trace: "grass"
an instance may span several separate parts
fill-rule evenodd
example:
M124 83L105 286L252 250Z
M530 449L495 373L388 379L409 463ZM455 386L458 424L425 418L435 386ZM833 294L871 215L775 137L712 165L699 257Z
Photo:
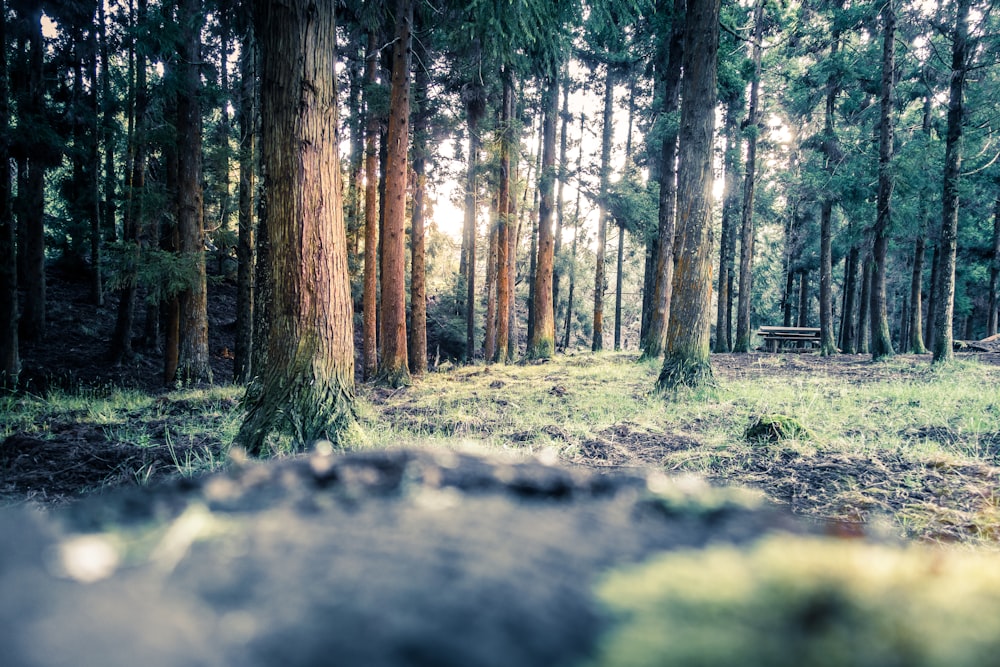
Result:
M541 454L577 464L651 467L673 473L696 473L719 482L755 487L797 511L826 521L869 522L885 515L898 532L930 540L995 540L1000 534L1000 479L994 465L1000 462L1000 394L987 389L999 385L1000 367L968 360L932 368L927 357L898 357L878 364L852 356L822 360L816 355L724 355L713 358L716 380L712 388L661 395L653 391L660 365L656 362L638 363L631 353L561 355L545 363L460 367L426 376L411 386L392 390L361 386L357 406L359 424L344 447L459 447L524 456ZM119 471L117 481L148 483L165 472L189 476L222 467L242 419L238 404L243 389L226 386L203 390L181 390L157 396L115 389L0 398L0 438L20 434L48 442L67 438L67 429L98 430L104 442L136 449L138 464ZM748 426L776 415L797 425L777 437L747 438Z

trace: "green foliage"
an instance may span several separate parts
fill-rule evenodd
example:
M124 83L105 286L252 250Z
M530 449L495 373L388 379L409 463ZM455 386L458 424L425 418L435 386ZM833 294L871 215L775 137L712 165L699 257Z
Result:
M813 438L811 432L796 419L789 416L776 414L762 415L753 419L744 432L744 437L748 442L755 443L779 442L785 440L804 439L808 440Z
M617 616L619 624L602 640L598 656L590 666L636 667L643 666L781 667L785 666L846 667L900 665L911 667L971 667L991 663L1000 649L1000 577L996 555L948 552L922 547L901 547L815 538L771 537L745 550L729 545L663 555L648 563L610 575L598 588L598 595Z
M643 182L636 168L632 167L627 169L620 180L609 184L607 196L607 207L611 217L631 234L636 235L644 240L651 234L655 234L658 229L658 185L651 181Z
M198 256L170 252L157 248L143 247L137 259L133 246L120 242L108 245L107 252L112 271L108 281L108 287L113 290L120 290L133 280L135 285L146 288L148 303L161 303L186 290L195 288L198 277Z

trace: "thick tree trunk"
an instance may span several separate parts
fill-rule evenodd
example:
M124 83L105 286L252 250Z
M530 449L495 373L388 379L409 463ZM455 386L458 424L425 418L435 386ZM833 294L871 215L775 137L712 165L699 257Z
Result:
M371 99L377 79L378 39L373 29L369 34L365 63L366 102L365 161L365 213L364 272L362 314L362 373L365 380L372 380L378 372L377 328L378 324L378 246L379 224L378 187L378 162L377 139L379 132L379 121Z
M379 380L392 388L410 384L407 349L406 320L405 240L408 169L407 165L409 141L411 38L413 14L413 0L398 0L395 4L396 32L392 56L392 72L387 140L386 177L384 204L384 233L382 237L381 310L381 356Z
M27 170L23 189L19 186L19 195L21 203L19 222L23 230L19 245L19 256L23 257L24 273L21 280L24 291L24 309L21 315L19 333L21 341L40 341L44 338L46 327L46 291L44 231L45 187L45 166L40 156L29 155L27 159ZM29 123L42 123L45 102L43 60L44 43L41 26L42 9L38 6L25 17L27 23L28 45L30 50L26 116Z
M241 25L240 80L238 119L240 138L238 207L237 278L236 329L234 356L234 380L238 383L247 383L257 370L252 367L253 347L253 315L254 295L253 272L255 237L254 205L256 185L255 173L256 151L256 71L256 45L250 25Z
M754 77L751 83L746 127L750 130L747 139L747 153L742 204L739 286L738 290L736 338L733 347L734 352L745 353L750 351L751 325L752 278L755 234L753 212L755 193L757 140L761 130L761 115L759 109L759 94L761 73L763 24L763 0L756 0L754 11L754 33L751 58L754 66Z
M671 315L667 330L665 360L657 382L659 390L671 390L682 386L696 387L710 381L712 373L709 359L712 283L712 150L717 92L716 74L719 39L719 0L691 0L688 4L686 19L686 46L683 57L682 101L678 177L678 205L677 264L673 280Z
M552 358L555 348L555 319L553 307L553 282L555 233L553 229L554 195L556 175L556 132L559 109L558 78L554 75L547 80L541 105L544 115L542 134L543 142L541 168L538 173L540 197L538 219L538 253L532 309L534 313L534 325L527 353L528 358Z
M510 238L511 230L515 223L511 192L511 183L512 153L515 139L513 135L514 103L513 75L506 67L501 74L503 81L502 107L501 112L500 163L496 249L496 337L494 354L491 360L500 363L508 363L508 347L511 285L509 268L510 256Z
M0 164L4 167L0 173L0 389L11 389L16 388L21 367L19 353L18 330L18 311L16 235L12 206L12 190L9 166L9 148L7 139L10 119L7 51L7 0L0 0L0 135L6 138L0 142Z
M122 271L124 276L121 280L123 285L118 294L119 299L115 326L111 340L111 356L113 363L118 364L134 355L132 344L132 333L135 317L138 264L140 260L140 237L139 230L143 220L145 175L147 147L146 132L146 117L148 102L146 57L136 48L134 56L134 81L133 85L134 105L132 111L133 127L129 135L129 142L127 163L130 168L126 173L126 198L122 234L127 253ZM136 23L144 22L147 10L147 0L139 0L137 14L132 17Z
M820 356L829 356L839 352L834 335L833 280L832 242L833 235L832 218L835 193L828 191L823 193L821 202L820 223L821 248L820 253ZM831 183L842 160L840 147L835 128L835 111L836 99L841 87L839 73L835 70L827 77L823 149L825 160L825 170ZM835 60L839 50L840 34L839 30L835 30L832 37L830 59Z
M473 102L466 104L467 122L469 135L468 140L468 165L466 179L464 233L464 241L466 264L462 273L466 280L466 301L465 305L466 327L466 361L471 362L475 355L475 331L476 293L475 289L478 194L478 159L480 144L478 125L483 109L477 97Z
M653 286L646 337L641 342L642 350L641 359L657 359L663 354L670 312L676 258L675 245L677 218L678 172L676 162L678 146L678 136L676 131L667 131L660 147L658 171L659 179L659 191L656 250ZM680 100L682 61L684 57L684 16L687 0L673 0L672 26L663 71L663 97L661 113L667 119L676 114ZM664 0L662 8L667 8Z
M970 56L969 24L970 0L957 0L956 6L957 10L952 42L952 58L947 125L942 204L942 224L939 239L940 252L939 257L938 284L934 286L936 293L935 329L932 343L933 359L936 364L953 359L953 325L959 206L959 190L963 152L963 139L964 91Z
M426 184L426 164L430 152L428 144L429 134L429 123L431 111L428 98L429 80L426 64L428 59L426 51L418 43L418 61L414 78L414 95L415 105L419 111L414 117L413 138L413 162L414 186L411 222L411 282L410 287L411 321L408 356L411 372L415 375L423 375L428 371L427 344L427 301L425 277L425 265L426 261L424 207Z
M200 99L200 74L202 11L200 0L181 0L178 6L179 17L183 30L181 47L183 60L179 66L178 123L178 213L179 253L184 262L190 265L189 286L179 294L181 314L177 380L184 384L211 382L212 378L208 345L207 300L207 281L204 250L205 244L202 181L202 125Z
M725 131L726 149L724 160L724 189L720 241L720 267L718 283L715 352L720 353L730 352L732 348L731 334L731 318L732 294L729 288L733 280L735 240L735 222L739 207L737 176L741 162L741 151L738 113L740 108L735 102L726 105Z
M564 187L568 177L567 161L568 155L568 128L572 117L569 111L569 97L570 83L568 65L565 63L562 76L562 109L560 115L560 142L558 162L558 181L556 199L556 212L554 250L553 284L552 288L553 306L553 319L558 321L559 309L559 295L561 279L563 270L560 263L560 259L562 252L562 241L565 218Z
M891 162L893 155L893 125L892 118L894 91L894 66L896 18L892 0L888 0L882 7L884 24L879 139L879 159L876 224L873 230L873 272L870 308L872 327L871 351L874 361L894 355L888 319L886 285L888 269L887 256L892 213L891 204L894 181Z
M267 435L276 430L291 433L296 447L305 447L324 437L340 445L345 428L353 419L354 360L351 305L337 140L336 65L334 6L305 0L292 0L281 4L258 0L253 5L261 55L262 157L268 195L267 236L272 245L269 260L274 289L265 366L246 395L247 414L238 439L251 453L262 453Z
M573 240L571 248L571 259L569 269L569 285L567 297L567 304L565 322L565 333L563 343L563 349L568 348L571 342L572 322L573 314L577 255L580 232L581 204L581 189L579 180L582 175L583 141L581 141L579 146L576 167L576 172L578 183L573 220ZM580 118L580 136L584 136L585 124L585 116L581 111Z
M607 207L605 203L609 187L611 150L612 146L615 74L613 66L609 63L606 68L604 99L600 183L600 201L597 238L594 303L592 351L597 352L603 350L603 315L604 307L603 300L606 287L606 244L608 217Z

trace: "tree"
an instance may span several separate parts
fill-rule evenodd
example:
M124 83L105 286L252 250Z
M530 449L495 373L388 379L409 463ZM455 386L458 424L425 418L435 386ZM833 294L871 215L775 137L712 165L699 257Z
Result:
M7 55L7 2L3 0L0 4L0 164L3 168L0 178L0 389L16 387L20 369L18 334L16 235L12 212L11 187L9 164L9 119L10 115Z
M410 289L411 321L408 358L411 372L415 375L424 375L428 370L427 347L427 301L425 271L426 258L424 201L427 182L426 166L430 155L429 139L431 111L429 95L429 74L427 70L428 54L422 43L418 42L418 54L416 71L414 77L414 103L412 163L414 185L412 201L411 228L411 285Z
M659 390L671 390L682 386L697 387L709 381L712 373L709 360L712 278L712 150L717 86L716 82L720 0L689 0L685 28L685 46L682 65L680 144L678 175L678 229L676 254L677 260L672 287L671 316L667 331L665 360L657 382Z
M254 297L253 266L255 239L254 203L256 186L257 135L256 128L257 105L256 74L257 48L252 29L249 24L247 12L240 12L241 21L239 27L241 33L239 70L240 74L239 102L237 112L240 137L238 203L237 277L236 335L234 354L234 381L246 383L255 371L251 363L253 356L253 301Z
M534 313L534 325L527 353L529 358L549 358L553 356L555 347L555 323L553 305L554 236L553 223L556 147L556 129L559 112L558 75L553 74L545 81L542 99L543 123L543 145L541 169L539 176L540 200L538 218L538 256L535 275L534 300L531 306Z
M186 287L180 294L180 337L178 349L178 366L176 379L183 384L212 381L208 344L207 295L207 280L204 251L205 245L203 195L202 188L202 125L200 95L201 32L203 19L200 0L181 0L178 4L178 16L182 31L180 50L182 60L179 69L179 93L177 98L178 200L178 220L179 254L191 273Z
M362 317L362 359L363 379L370 380L376 376L378 369L377 338L378 290L377 255L379 224L378 178L378 159L377 140L379 133L379 117L374 99L376 92L378 48L378 37L374 28L370 28L364 66L366 117L364 170L365 176L364 271Z
M956 0L956 16L952 36L952 55L942 199L942 223L939 244L940 251L937 282L934 286L936 293L934 318L935 322L932 346L934 364L953 359L953 325L959 206L959 184L963 154L963 140L964 92L972 46L969 36L969 19L971 0Z
M877 206L877 217L874 230L872 289L870 297L871 321L871 351L873 359L877 360L894 355L888 321L886 287L887 255L892 215L892 196L894 181L891 164L893 155L893 123L892 114L894 99L895 30L896 22L893 0L887 0L882 9L884 23L879 134L879 156Z
M18 277L21 288L25 291L24 308L20 318L19 336L22 341L39 341L44 338L46 323L46 294L44 225L46 156L36 148L28 154L25 146L26 176L18 187L20 229L18 244L18 257L24 273ZM29 48L27 88L18 104L19 121L26 127L22 131L23 137L48 132L44 126L45 116L44 40L41 27L42 9L29 1L18 7L18 14L23 24Z
M610 181L610 168L614 115L614 89L616 81L614 66L609 62L605 65L603 127L602 132L599 199L602 202L599 209L595 277L592 351L597 352L603 350L603 299L606 288L606 267L605 263L608 214L606 205L603 203L606 198Z
M381 358L379 380L392 388L410 384L407 352L405 260L405 221L407 197L410 101L410 75L413 10L412 0L397 0L395 5L396 35L392 50L392 69L387 146L382 249L381 295Z
M993 233L990 274L987 331L987 336L995 336L998 332L998 317L1000 317L1000 305L998 301L1000 289L1000 196L998 196L994 205L994 212Z
M739 287L737 305L737 328L733 351L740 353L749 352L751 336L750 308L753 285L754 229L754 203L755 191L757 142L761 129L761 118L759 106L759 96L763 47L763 0L756 0L754 12L754 28L752 48L752 59L754 70L754 76L751 82L750 95L746 124L747 128L747 154L743 189Z
M682 19L684 15L687 0L673 0L670 37L666 42L661 59L663 99L661 113L666 127L659 150L659 201L657 238L654 256L653 292L646 336L642 343L642 358L659 358L663 353L666 334L669 319L675 258L675 248L677 177L676 159L679 126L673 121L679 106L682 61L684 50L684 25ZM665 14L667 5L665 0L658 4L658 9Z
M304 0L290 0L284 3L255 0L253 7L261 58L261 152L268 206L264 222L271 245L269 260L273 286L266 360L245 398L247 414L238 439L251 453L262 453L267 435L276 430L288 431L299 448L323 436L340 443L345 428L353 421L354 362L351 305L338 150L335 5Z

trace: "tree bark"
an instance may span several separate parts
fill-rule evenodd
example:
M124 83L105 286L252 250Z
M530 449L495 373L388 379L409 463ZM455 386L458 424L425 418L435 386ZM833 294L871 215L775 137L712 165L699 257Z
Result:
M241 21L240 76L238 119L240 138L238 208L237 278L236 330L234 356L234 382L246 384L257 370L252 367L253 349L253 316L254 294L253 271L255 236L254 206L256 186L255 170L256 154L256 119L257 113L256 98L256 44L251 26Z
M835 112L836 98L841 88L839 72L835 68L828 77L826 90L823 148L827 178L827 186L821 200L820 223L821 248L820 255L820 356L829 356L839 353L834 336L833 287L833 268L832 253L834 192L830 191L832 181L842 160L840 147L835 128ZM840 31L835 29L832 36L830 55L831 60L835 59L839 51Z
M0 389L16 389L21 366L19 352L18 329L18 311L16 235L12 206L12 190L9 163L10 159L8 137L10 114L7 51L7 0L0 0L0 137L0 164L4 167L0 176Z
M204 250L205 244L202 181L202 126L200 96L201 29L203 18L200 0L181 0L178 5L179 20L183 31L179 69L178 122L178 215L179 253L183 261L189 264L188 286L180 293L181 316L177 379L182 385L212 381L208 344L207 299L207 281Z
M23 255L23 267L24 310L21 315L19 333L21 342L27 341L36 342L44 338L46 327L46 290L44 224L45 199L44 195L46 166L41 156L29 155L27 159L27 172L24 184L21 212L19 223L23 229L22 243L19 247L19 255ZM43 61L44 44L41 26L42 8L38 7L24 17L27 23L28 45L30 50L27 101L24 115L29 123L39 124L43 121L45 99ZM22 190L19 185L19 197Z
M810 324L808 318L809 312L809 283L808 279L809 273L809 269L802 269L799 273L800 278L799 285L799 294L797 327L806 327Z
M377 327L378 323L378 237L379 233L378 166L377 138L379 133L379 121L371 97L377 81L378 42L376 31L369 31L365 63L366 103L365 160L365 213L364 274L362 312L362 375L365 380L373 380L378 371Z
M544 115L542 134L543 142L541 169L538 174L540 198L538 217L538 251L532 309L534 313L534 324L527 354L529 358L552 358L555 348L555 319L553 305L553 283L555 234L553 227L554 197L556 175L556 131L559 112L559 94L558 77L553 75L545 82L546 86L543 92L542 107Z
M511 192L512 153L515 139L513 135L514 101L513 76L507 67L501 74L503 81L502 108L501 112L500 163L496 249L496 337L494 354L492 360L498 363L508 363L508 349L511 281L509 268L510 256L510 230L515 223Z
M274 287L265 365L244 399L248 409L238 439L252 454L262 453L267 436L275 430L291 433L295 447L302 448L323 437L342 444L345 429L353 420L354 361L351 305L338 150L335 27L334 5L301 0L278 3L255 0L254 15L261 55L262 159L269 205L266 218L270 269Z
M856 300L858 289L858 247L853 245L845 258L841 328L839 340L839 347L845 353L854 355L857 351L857 309Z
M964 92L971 51L968 26L971 0L956 0L957 11L952 43L952 58L947 125L942 204L942 222L939 244L940 251L936 302L935 327L932 346L934 364L953 359L953 325L959 206L959 185L963 155L963 138Z
M894 91L895 32L896 22L893 0L887 0L882 9L884 22L879 139L879 158L876 225L873 230L873 266L871 300L870 304L872 329L871 351L874 361L894 355L888 319L886 285L888 268L886 263L892 216L891 202L894 185L891 162L893 155L893 123L892 118Z
M726 147L724 159L724 189L720 241L720 268L718 282L715 353L726 353L732 351L731 328L731 318L732 294L729 288L732 282L735 244L735 217L739 210L737 179L737 175L741 162L741 152L738 116L739 107L734 101L726 105L725 135Z
M414 93L415 105L419 110L413 120L413 165L414 185L411 222L411 283L410 287L411 321L408 356L411 372L415 375L424 375L428 369L427 346L427 302L425 276L426 261L424 207L426 184L426 163L430 152L428 144L430 109L428 96L429 90L429 76L426 68L428 56L419 43L418 61L414 78Z
M118 241L116 192L117 174L115 166L115 116L117 112L118 100L116 93L112 93L110 65L110 50L108 45L106 8L104 2L98 2L98 22L101 62L102 118L102 137L104 148L104 197L101 207L102 226L105 234L113 241Z
M679 108L681 84L682 60L685 56L684 27L684 16L687 0L673 0L672 27L668 43L664 68L663 99L661 113L668 125L659 153L659 193L655 266L653 280L653 292L650 304L649 321L645 338L642 342L641 359L659 358L663 354L670 312L676 258L675 241L677 213L678 173L676 162L678 147L678 134L672 122ZM667 8L664 0L662 7Z
M858 336L858 345L857 352L861 354L869 354L871 349L871 337L870 304L871 300L873 267L872 268L871 250L866 250L862 262L862 281L859 301Z
M761 73L763 24L763 0L756 0L754 11L754 33L751 58L754 66L754 77L751 83L748 111L746 122L748 133L742 208L740 259L740 270L737 307L737 328L733 351L737 353L746 353L750 351L751 327L752 276L754 249L754 210L757 141L761 128L761 115L759 109L759 94Z
M132 337L135 315L138 264L140 260L140 236L139 231L143 216L147 140L145 135L148 100L146 58L133 44L134 58L134 82L130 82L133 87L132 130L129 135L125 193L126 197L122 231L122 237L127 250L122 271L121 288L118 294L118 306L115 326L111 339L111 359L116 365L133 356ZM136 25L146 21L147 0L139 0L136 13L131 18Z
M577 184L577 189L573 222L574 235L571 250L571 259L569 269L569 283L565 323L565 333L563 343L563 349L569 348L571 336L574 300L577 254L580 231L581 205L581 186L583 147L582 139L579 146L576 166ZM580 118L580 133L581 139L584 135L585 125L585 116L581 111Z
M464 233L464 242L466 262L464 273L466 280L466 302L465 306L466 326L466 361L471 362L475 355L475 329L476 295L475 289L478 194L478 159L480 144L478 125L483 109L481 100L478 98L466 103L468 133L468 165L466 179Z
M603 350L603 299L606 288L606 243L608 216L606 201L608 194L610 175L610 163L613 133L614 88L616 79L612 64L608 63L606 67L603 120L601 164L599 194L600 205L599 210L595 275L592 351L597 352Z
M568 63L564 65L562 77L562 109L560 115L560 142L558 162L558 181L556 199L556 211L554 251L553 285L552 289L553 305L553 319L557 321L559 312L559 295L562 272L559 259L562 253L562 242L565 219L564 187L568 177L567 161L568 153L568 128L572 117L569 111L569 100L570 84Z
M671 315L667 330L665 360L656 385L661 390L671 390L682 386L697 387L711 380L710 338L712 282L712 152L717 86L716 76L719 39L719 0L690 0L687 8L681 97L682 101L678 177L678 228L675 273L673 277Z
M1000 293L1000 245L1000 196L998 196L995 203L991 263L987 331L987 337L998 334L998 318L1000 318Z

